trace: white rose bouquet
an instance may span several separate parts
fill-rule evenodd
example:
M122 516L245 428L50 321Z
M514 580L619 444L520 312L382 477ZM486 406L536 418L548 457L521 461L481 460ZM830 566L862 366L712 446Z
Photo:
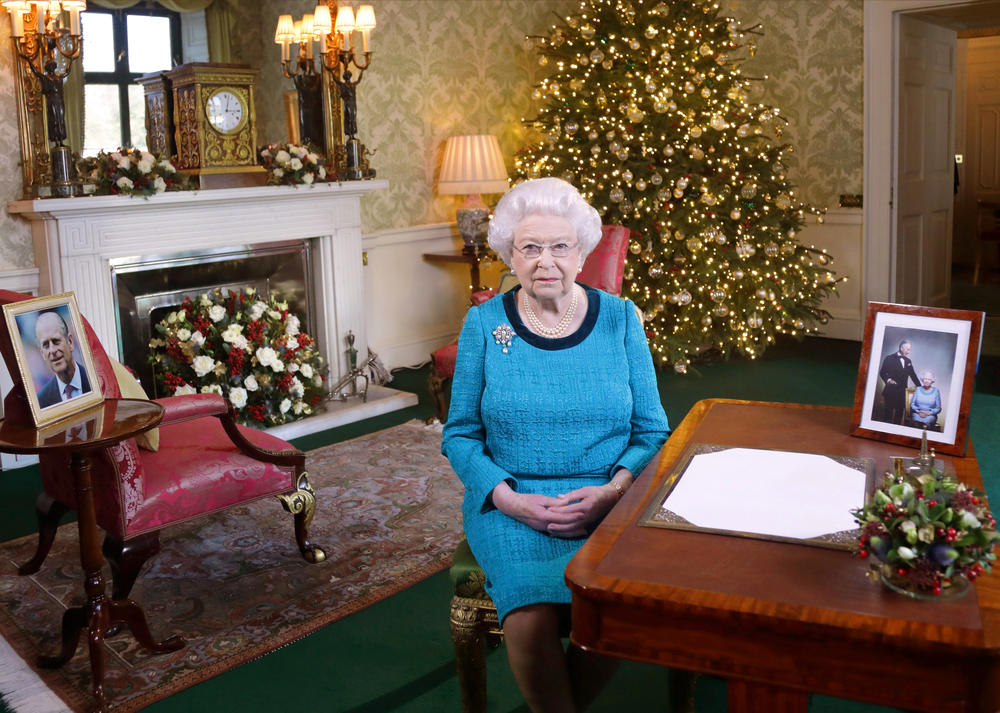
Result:
M89 157L78 160L78 170L83 179L95 183L97 195L117 194L151 196L167 191L189 190L195 187L185 175L178 172L169 160L158 155L134 148L128 148L109 153L102 151L95 157Z
M269 301L262 300L252 287L237 293L215 289L194 300L186 299L179 309L166 315L155 327L158 335L150 341L150 361L162 392L168 395L219 393L227 397L236 410L238 421L248 425L266 427L292 421L314 413L326 397L326 366L312 337L301 331L301 319L289 313L288 304L272 297Z
M291 144L270 144L259 150L259 162L267 172L269 185L309 185L328 181L328 170L325 159L314 147Z

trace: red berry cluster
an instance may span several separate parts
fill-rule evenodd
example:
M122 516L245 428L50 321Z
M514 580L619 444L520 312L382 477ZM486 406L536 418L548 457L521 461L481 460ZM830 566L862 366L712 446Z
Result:
M253 320L246 325L246 337L251 344L260 345L263 343L263 336L267 326L260 320Z
M239 375L242 371L245 360L245 354L242 349L232 348L229 353L227 359L230 375Z
M195 330L200 332L203 336L207 336L209 333L211 325L210 319L206 315L201 315L192 320L192 324L195 328Z
M165 384L171 393L175 391L178 388L184 385L184 379L170 372L165 372L163 378Z
M244 408L252 420L263 423L266 422L266 408L262 405L248 405Z
M186 362L186 358L180 346L179 340L175 337L168 338L166 349L168 354L179 361Z
M293 384L293 378L292 374L286 372L276 383L277 388L282 392L286 392L290 390Z

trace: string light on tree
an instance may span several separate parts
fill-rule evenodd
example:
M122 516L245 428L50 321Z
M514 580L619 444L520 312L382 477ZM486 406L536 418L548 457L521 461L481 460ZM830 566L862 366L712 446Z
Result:
M605 223L621 223L632 230L623 292L644 310L650 345L657 360L685 373L692 359L709 351L757 358L779 333L798 336L813 333L830 318L819 305L838 285L829 254L797 241L807 213L822 223L822 212L797 200L787 176L787 157L794 148L780 142L783 120L778 108L750 101L751 82L764 80L743 75L740 64L757 50L752 36L762 34L759 26L745 28L732 18L720 16L718 3L702 0L582 0L577 10L550 28L547 35L527 39L550 74L536 86L537 115L523 120L540 130L543 140L520 151L514 162L518 177L559 176L575 184L601 214Z

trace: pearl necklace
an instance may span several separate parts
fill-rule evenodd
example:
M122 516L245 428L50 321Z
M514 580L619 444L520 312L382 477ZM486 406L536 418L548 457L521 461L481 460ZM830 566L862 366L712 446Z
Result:
M570 304L563 316L554 327L548 327L541 322L532 309L526 292L522 290L522 300L525 313L531 329L542 336L550 338L556 338L562 336L568 327L572 320L578 303L579 293L574 284L573 292Z

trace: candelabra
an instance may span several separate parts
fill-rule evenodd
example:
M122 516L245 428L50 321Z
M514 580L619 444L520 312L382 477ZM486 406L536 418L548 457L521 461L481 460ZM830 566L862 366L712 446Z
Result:
M300 120L305 134L306 124L302 112L303 87L318 87L318 76L324 69L337 88L341 101L344 133L343 160L337 162L338 177L351 180L373 177L375 172L367 166L365 146L357 139L357 118L356 89L371 61L369 34L376 26L374 10L371 5L360 5L356 14L351 6L338 6L336 0L326 0L325 4L318 4L312 14L305 14L300 21L293 21L292 15L280 15L276 29L274 41L282 46L282 67L284 75L295 80L300 99ZM354 37L355 31L362 35L361 60ZM320 42L319 69L316 68L314 42ZM293 43L298 45L297 58L293 66L291 59L291 47Z
M82 45L80 13L86 9L86 0L3 0L1 4L10 14L12 39L16 53L37 83L29 87L28 95L42 95L45 100L47 137L53 145L50 150L51 188L53 195L66 197L79 194L80 188L76 175L71 149L63 144L67 136L63 92L63 80L69 72L72 62L80 56ZM64 25L63 10L69 15L69 28Z

